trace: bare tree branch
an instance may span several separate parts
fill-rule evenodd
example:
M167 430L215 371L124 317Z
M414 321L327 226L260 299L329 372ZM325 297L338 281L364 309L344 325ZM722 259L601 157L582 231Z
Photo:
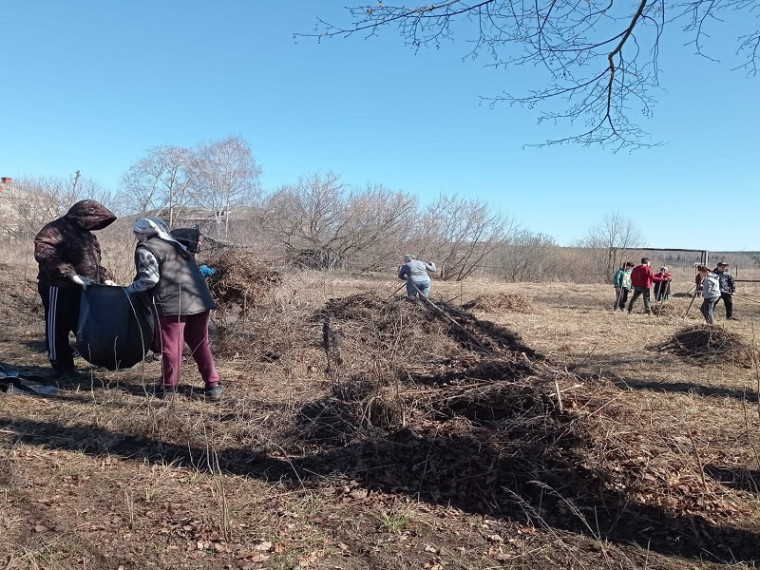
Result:
M487 66L509 71L518 66L529 66L544 72L544 78L521 93L506 90L500 95L481 96L482 100L492 105L504 102L534 108L541 106L538 122L569 126L574 134L549 140L540 145L572 142L584 145L600 145L617 150L628 147L652 146L647 134L635 121L635 116L650 117L655 103L652 92L658 85L658 59L661 40L666 29L680 29L691 35L698 56L710 57L704 45L709 27L722 23L721 16L733 11L751 13L760 9L754 0L535 0L531 2L515 2L508 0L485 0L477 2L450 0L408 7L387 5L381 2L348 8L350 22L342 26L319 18L314 34L295 34L320 40L357 35L371 38L385 28L395 29L406 44L417 50L462 38L472 46L465 58L488 57ZM737 54L744 58L743 68L752 75L757 72L760 49L760 30L754 29L738 36Z

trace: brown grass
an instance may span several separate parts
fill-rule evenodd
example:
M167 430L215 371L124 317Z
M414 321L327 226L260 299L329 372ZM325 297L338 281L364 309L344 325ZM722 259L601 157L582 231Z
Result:
M463 308L469 310L477 310L493 312L504 311L511 311L523 313L530 313L534 311L534 307L531 298L525 294L517 293L510 294L500 293L492 294L481 295L471 301L462 304Z
M760 561L758 368L737 355L758 348L754 330L760 316L759 292L745 285L735 303L739 322L719 319L705 345L685 339L684 330L704 331L694 306L684 321L689 298L671 297L672 315L614 314L612 287L567 284L433 283L433 304L410 302L395 294L398 281L303 272L252 280L256 301L245 314L232 310L214 315L213 344L228 389L221 404L213 406L199 397L200 380L190 361L182 368L183 395L165 402L146 398L143 389L159 372L155 362L116 372L83 367L87 378L73 383L50 374L40 342L44 330L32 283L7 278L0 283L0 307L10 307L15 316L0 336L0 361L65 388L56 398L0 394L0 487L5 505L0 516L0 558L6 568L466 568L751 568ZM486 321L457 303L476 299L523 299L529 313L506 307L472 308L489 314ZM693 354L673 350L675 338Z

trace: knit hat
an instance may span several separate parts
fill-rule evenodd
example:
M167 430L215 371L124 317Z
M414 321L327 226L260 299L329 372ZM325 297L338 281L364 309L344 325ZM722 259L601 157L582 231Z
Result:
M137 234L141 234L149 236L153 236L155 235L161 239L178 245L182 250L186 250L185 246L172 237L165 221L159 218L147 217L140 218L133 224L132 231Z

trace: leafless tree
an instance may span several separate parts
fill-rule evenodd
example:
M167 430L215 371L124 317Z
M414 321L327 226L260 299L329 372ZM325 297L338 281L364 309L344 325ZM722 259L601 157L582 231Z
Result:
M475 199L467 199L456 196L442 196L438 201L427 208L415 232L418 246L417 251L429 261L435 261L440 267L439 274L442 279L462 280L477 269L479 263L494 251L512 234L518 229L516 223L505 215L495 210L486 203Z
M347 257L355 257L354 263L360 270L377 270L397 262L405 244L413 231L415 218L418 214L418 200L414 197L401 192L391 191L381 186L369 186L361 191L353 192L348 196L346 212L347 220L345 238L340 248Z
M384 28L395 28L406 43L415 50L425 47L436 47L462 36L471 48L465 56L473 58L486 56L487 66L514 71L515 66L528 66L544 74L541 83L522 93L508 92L486 99L492 103L505 102L533 107L539 104L549 109L539 116L539 120L582 126L571 136L552 140L547 143L574 141L585 145L602 144L616 148L645 145L645 132L629 117L640 115L649 116L654 102L650 91L658 85L658 61L661 39L665 31L676 32L681 28L697 54L710 57L705 48L710 28L720 26L729 12L740 11L750 16L758 4L753 0L630 0L619 2L607 0L539 0L523 3L506 0L444 0L408 6L396 6L379 2L348 8L350 22L343 24L319 20L314 34L298 34L322 39L356 35L374 37ZM738 54L745 58L738 64L754 75L757 71L760 38L755 19L748 17L737 24Z
M300 178L297 184L280 188L269 197L264 208L267 213L268 228L288 253L311 250L321 255L327 253L336 238L341 233L344 218L343 214L344 204L344 188L336 174L329 172L325 175L317 174Z
M558 256L558 247L553 237L544 234L533 232L529 230L521 230L516 232L512 239L501 248L496 258L502 267L502 273L505 278L512 282L542 281L545 277L558 277L550 271Z
M170 227L174 226L175 219L181 214L182 209L189 206L191 182L189 169L192 153L188 148L172 146L160 146L149 149L145 156L130 166L129 170L122 178L122 189L119 195L121 204L129 213L143 215L149 211L166 219Z
M261 193L259 181L261 170L254 157L250 145L243 139L237 136L230 136L221 140L202 145L192 154L190 165L190 176L192 180L192 190L193 202L199 206L213 212L217 226L222 229L221 233L226 237L229 230L229 219L233 209L240 206L248 206L258 203Z
M268 230L289 255L307 265L324 268L350 264L361 270L377 269L397 258L403 242L408 236L413 218L417 210L417 200L403 193L390 191L380 186L371 186L363 190L351 190L341 183L338 175L330 171L326 175L316 174L301 178L296 185L283 187L269 197L265 204Z
M611 283L615 272L626 260L626 256L633 250L644 247L645 243L643 236L631 220L618 213L607 213L603 217L601 222L589 229L587 237L580 242L581 246L589 248L591 257L594 262L594 266L599 270L606 283Z

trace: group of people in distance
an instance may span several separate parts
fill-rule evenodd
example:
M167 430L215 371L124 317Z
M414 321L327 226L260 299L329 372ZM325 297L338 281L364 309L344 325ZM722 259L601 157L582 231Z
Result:
M630 314L637 299L641 295L644 305L644 309L647 314L652 314L651 297L650 291L654 285L654 297L657 302L665 302L669 300L672 276L667 266L662 266L658 273L654 273L650 265L651 260L647 257L642 257L640 265L634 266L633 262L627 261L615 274L613 280L616 296L613 310L626 310ZM733 314L733 295L736 291L734 277L727 271L729 264L721 260L713 271L701 264L697 268L695 296L701 294L703 300L701 311L708 324L714 324L714 307L722 299L725 305L727 320L738 320ZM632 289L634 293L628 302L628 296Z
M134 254L136 274L131 284L124 289L126 294L141 294L153 306L156 315L157 329L152 348L161 354L161 379L151 390L152 395L160 398L177 392L184 344L188 345L204 382L206 398L213 401L220 400L223 388L209 346L208 329L210 310L217 308L192 251L172 236L165 222L158 218L142 217L133 224L132 231L138 243ZM83 200L74 204L65 215L45 225L34 239L34 255L39 265L38 290L44 306L48 355L51 366L61 374L76 374L73 350L69 343L69 334L77 329L80 306L81 290L93 284L116 285L113 274L101 265L101 250L98 240L92 232L107 227L117 219L115 214L95 200Z
M633 289L633 295L628 303L627 312L631 313L636 300L641 296L643 300L645 310L647 314L652 314L651 301L651 289L654 284L655 301L668 301L670 293L670 283L673 275L668 271L668 266L662 266L656 275L651 268L649 258L643 257L639 266L634 266L633 262L627 261L616 273L613 279L616 295L614 309L626 310L626 304L629 294Z

